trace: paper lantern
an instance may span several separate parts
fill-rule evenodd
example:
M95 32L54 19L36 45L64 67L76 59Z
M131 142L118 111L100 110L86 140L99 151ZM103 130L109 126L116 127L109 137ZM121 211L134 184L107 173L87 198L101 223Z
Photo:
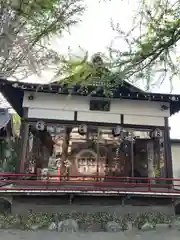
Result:
M43 121L38 121L36 124L36 130L40 131L44 131L45 129L45 122Z
M163 137L163 133L162 130L161 130L157 128L158 129L154 129L154 130L150 132L150 138L157 138L155 139L162 138Z
M85 125L80 125L78 128L78 133L81 135L85 135L87 132L87 126Z
M116 126L116 127L112 129L112 133L114 137L120 136L122 132L122 130L121 126L117 125L119 126Z

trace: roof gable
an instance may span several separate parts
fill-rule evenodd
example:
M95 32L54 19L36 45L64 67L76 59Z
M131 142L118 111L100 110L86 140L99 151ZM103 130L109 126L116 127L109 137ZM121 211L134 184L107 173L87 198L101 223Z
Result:
M155 93L146 92L140 89L125 81L120 85L112 86L114 85L105 86L102 81L97 82L97 81L90 85L80 85L78 84L72 85L56 83L44 84L29 83L21 82L16 82L4 80L0 79L0 88L2 93L8 101L20 116L23 116L22 102L23 102L24 91L37 92L51 93L69 95L83 96L100 97L107 97L119 99L125 99L140 100L151 101L170 102L170 109L171 115L180 110L180 95L165 94ZM109 95L107 95L107 88L108 92Z

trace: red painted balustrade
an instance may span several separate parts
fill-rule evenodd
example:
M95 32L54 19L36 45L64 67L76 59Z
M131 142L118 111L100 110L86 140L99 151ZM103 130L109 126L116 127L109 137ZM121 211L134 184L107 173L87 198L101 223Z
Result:
M168 196L180 196L180 179L166 178L154 178L126 177L104 176L78 176L69 176L71 177L64 176L54 175L47 174L43 176L38 176L34 174L14 173L0 173L0 192L28 192L32 191L37 192L61 192L63 191L71 193L72 192L94 192L116 193L139 194L159 195Z

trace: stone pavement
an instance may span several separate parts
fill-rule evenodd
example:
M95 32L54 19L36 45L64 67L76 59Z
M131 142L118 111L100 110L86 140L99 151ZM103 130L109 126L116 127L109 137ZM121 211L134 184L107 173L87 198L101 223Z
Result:
M65 240L98 240L131 240L170 240L168 239L175 240L179 240L180 232L176 230L151 231L143 232L135 231L131 231L127 233L123 232L115 233L110 233L104 232L94 233L88 232L90 233L61 233L57 232L39 231L36 232L15 230L1 230L0 233L0 240L42 240L40 239L47 240L60 240L58 239Z

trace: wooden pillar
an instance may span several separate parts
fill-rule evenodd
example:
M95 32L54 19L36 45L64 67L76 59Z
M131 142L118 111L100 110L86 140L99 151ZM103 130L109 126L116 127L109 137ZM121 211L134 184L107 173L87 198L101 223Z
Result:
M11 147L12 149L11 142L11 137L7 127L6 125L6 135L7 135L5 139L4 140L5 144L6 142L6 146L4 150L4 154L3 158L4 156L3 165L3 169L7 169L6 168L9 163L7 162L10 161L12 154Z
M131 146L130 144L131 151L129 152L131 152L130 156L131 154L131 176L134 177L134 142L133 133L130 134L132 134L131 139L131 143L130 141Z
M148 162L148 178L153 178L155 177L154 170L154 144L153 140L150 140L147 145ZM153 180L150 182L154 183L155 181Z
M20 158L20 167L19 169L20 173L24 173L25 169L26 153L28 141L29 130L29 126L27 122L24 120L21 121L20 135L20 139L21 137L20 142L21 142L20 147L19 160Z
M168 117L165 117L164 120L165 124L164 135L164 140L165 156L165 168L166 176L167 178L171 178L173 177L172 160L171 148L170 135L170 131L169 126Z
M96 172L97 170L97 175L99 178L99 172L100 158L100 143L99 145L100 137L100 131L98 127L97 130L97 167ZM98 178L95 180L99 181L101 179Z

